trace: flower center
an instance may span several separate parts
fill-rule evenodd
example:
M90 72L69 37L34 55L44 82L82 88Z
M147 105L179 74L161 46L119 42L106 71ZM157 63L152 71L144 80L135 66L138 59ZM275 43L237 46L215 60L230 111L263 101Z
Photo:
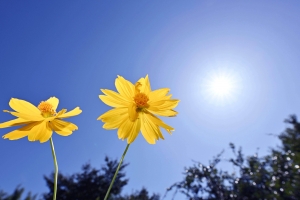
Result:
M45 118L54 116L56 113L53 109L53 108L52 104L51 104L47 102L42 101L38 106L38 108L41 112L41 113Z
M134 100L138 108L143 108L148 107L148 104L147 103L149 99L147 95L143 93L137 93L134 98Z

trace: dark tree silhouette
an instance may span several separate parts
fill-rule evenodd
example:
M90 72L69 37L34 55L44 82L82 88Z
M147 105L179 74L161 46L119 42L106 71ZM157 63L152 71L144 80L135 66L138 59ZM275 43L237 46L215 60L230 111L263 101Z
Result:
M82 168L83 173L77 173L70 176L65 176L60 173L58 176L57 199L62 200L94 200L98 199L102 200L104 197L118 165L118 160L110 160L107 156L105 159L106 165L99 170L91 167L90 164L85 164ZM127 183L129 179L124 179L125 176L124 169L128 164L122 164L111 191L110 199L114 198L119 197L122 189ZM53 196L53 173L48 177L44 176L48 187L50 189L49 193L44 194L44 200L52 200Z
M118 198L113 199L115 200L159 200L160 196L158 194L154 194L151 196L149 196L148 191L144 188L143 188L139 191L137 191L130 195L123 195L125 196Z
M295 200L300 199L300 124L294 114L284 121L292 126L278 136L282 144L276 148L271 148L270 155L262 157L258 157L257 153L251 156L245 157L242 152L241 148L236 152L235 144L229 144L235 157L228 160L233 166L238 169L238 173L233 173L225 172L217 168L217 164L221 161L221 157L222 153L217 156L207 165L197 162L192 166L185 169L184 176L184 180L176 183L171 186L166 193L165 197L171 190L175 190L174 195L179 191L185 195L188 200L224 200L231 199L246 200L259 199Z
M17 186L13 193L10 195L9 195L5 192L1 190L0 191L0 200L21 200L21 198L24 192L24 188L22 188L19 186ZM29 192L25 198L24 200L34 200L36 199L36 195L32 196L30 192Z
M242 148L236 149L235 145L231 143L230 146L234 156L230 159L226 161L232 164L237 171L231 173L222 170L217 166L221 161L222 152L206 165L199 162L194 162L194 165L186 168L184 172L184 179L172 185L165 194L165 197L171 190L175 191L173 197L175 198L177 192L181 192L190 200L225 200L229 199L244 200L295 200L300 199L300 124L294 114L284 121L290 125L278 137L282 144L275 148L270 148L270 152L268 156L259 157L257 153L246 157L242 152ZM115 172L118 164L118 160L111 160L106 157L104 166L99 169L92 168L89 164L85 164L82 168L82 172L67 176L59 173L58 182L57 200L101 200L103 199ZM113 186L109 200L158 200L160 199L158 194L149 195L148 191L144 188L129 195L121 195L121 191L128 181L125 177L124 169L129 164L123 164L120 169L119 173ZM10 195L0 190L0 200L20 200L25 189L17 187L14 192ZM46 200L52 200L53 192L53 173L49 177L45 176L44 178L50 191L42 196ZM33 196L29 193L24 200L35 200L37 196Z
M118 164L118 160L110 160L107 156L105 159L105 165L99 169L92 168L90 164L85 164L82 168L82 172L73 174L69 176L64 175L60 173L58 176L58 181L57 200L103 200L108 188L111 181L117 168ZM133 194L121 196L121 192L123 188L129 181L125 177L124 169L129 164L122 164L111 191L110 195L109 200L159 200L159 194L154 194L150 197L147 190L143 188L139 191L135 191ZM29 192L25 199L21 199L21 197L24 192L24 188L21 188L18 186L13 193L10 195L0 189L0 200L36 200L36 195L32 197ZM53 172L49 177L43 176L50 191L44 194L40 200L53 200Z

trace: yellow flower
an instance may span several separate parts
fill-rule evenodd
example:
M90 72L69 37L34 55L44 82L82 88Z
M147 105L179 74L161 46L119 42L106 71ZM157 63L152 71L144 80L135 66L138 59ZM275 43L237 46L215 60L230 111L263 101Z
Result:
M10 107L15 111L10 111L4 110L4 112L8 112L14 116L19 117L17 118L0 124L0 128L4 128L14 126L25 125L18 129L8 133L3 136L4 139L15 140L28 136L28 141L34 141L38 140L42 143L48 141L52 135L53 130L60 135L65 136L71 135L73 131L79 128L74 124L60 119L71 117L79 114L82 112L79 107L77 107L71 111L66 113L67 109L63 109L56 114L56 109L58 105L59 101L56 97L51 97L46 101L42 101L37 107L26 101L13 98L9 102Z
M176 116L177 112L173 110L178 104L180 100L171 99L171 95L167 95L169 88L164 88L152 91L150 85L148 74L145 78L141 78L134 86L132 83L120 76L116 79L115 84L116 88L119 93L117 93L111 90L101 89L101 91L106 95L99 95L99 98L106 104L115 108L101 115L98 119L105 123L102 127L109 130L118 128L118 138L123 140L127 138L128 144L132 143L136 138L140 130L148 143L153 144L160 138L164 140L164 138L160 130L160 126L170 133L175 130L154 115L170 117Z

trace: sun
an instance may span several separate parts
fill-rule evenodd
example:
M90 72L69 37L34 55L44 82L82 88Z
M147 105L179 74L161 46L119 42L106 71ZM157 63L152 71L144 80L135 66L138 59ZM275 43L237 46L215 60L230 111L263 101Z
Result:
M231 102L235 99L237 94L238 86L237 76L233 73L227 70L228 71L219 71L221 70L213 72L208 76L207 75L206 80L204 85L205 87L205 93L206 97L208 97L210 102L214 102L218 104L222 104L226 102Z
M233 87L233 82L229 77L225 76L215 76L211 81L210 86L209 86L211 91L213 94L213 95L221 97L229 96L231 94Z

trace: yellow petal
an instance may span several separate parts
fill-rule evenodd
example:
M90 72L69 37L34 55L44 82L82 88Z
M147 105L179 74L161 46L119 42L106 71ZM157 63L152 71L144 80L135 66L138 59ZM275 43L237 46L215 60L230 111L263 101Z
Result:
M166 94L171 90L168 88L160 88L162 89L155 90L150 92L149 95L149 99L148 103L164 100L167 100L171 98L171 95L166 96Z
M154 123L155 122L150 119L152 119L148 112L143 113L144 115L144 121L147 121L147 124L149 124L149 130L153 130L156 136L157 141L159 138L164 139L163 135L162 134L158 125Z
M61 118L59 117L61 116L65 113L66 113L67 110L65 109L63 109L59 111L55 116L46 118L44 120L48 121L49 122L50 122L57 118Z
M167 117L173 117L177 115L178 113L177 111L173 110L159 110L154 107L150 107L146 109L153 114L154 114Z
M4 135L3 137L4 139L15 140L20 139L27 136L29 132L27 131L21 131L18 129L16 130L15 130Z
M99 97L103 102L109 106L114 107L128 107L129 103L130 102L121 101L118 99L114 98L110 96L103 95L99 95Z
M103 126L104 129L109 130L115 129L119 128L122 123L124 120L128 120L128 116L127 118L123 117L125 118L117 118L116 120L105 122L105 124Z
M62 130L63 129L67 129L73 131L78 129L78 127L74 124L73 123L58 119L56 119L54 120L50 123L55 125L53 126L55 126Z
M63 136L67 136L71 134L73 132L71 130L67 129L59 129L59 127L56 127L52 122L48 124L50 125L49 126L51 129L52 130L59 134Z
M18 119L14 119L6 122L0 123L0 128L4 128L13 126L17 126L25 124L31 123L31 121L20 118L16 118Z
M37 138L40 142L41 143L47 142L50 138L51 137L53 132L51 128L49 126L49 122L46 122L45 125L45 127Z
M46 123L46 129L43 137L40 138L40 143L42 143L46 142L51 138L53 130L52 132L52 130L49 125L49 123Z
M179 101L180 100L166 100L158 101L150 103L149 102L149 107L146 109L155 114L163 116L172 117L177 115L178 113L175 111L171 109L175 108L178 105Z
M129 81L125 79L121 76L118 76L115 81L115 85L117 90L122 96L128 98L126 99L132 100L133 96L134 98L134 93L135 89L133 84Z
M148 103L150 106L155 107L160 110L166 110L175 108L178 105L179 101L180 100L173 99L171 100L163 100L150 103Z
M74 124L70 122L65 121L63 120L55 119L54 122L57 126L58 123L62 128L63 126L63 129L68 129L72 131L77 130L78 130L78 127Z
M128 119L124 119L121 124L118 130L117 135L118 133L118 138L123 140L127 138L129 138L127 137L131 134L130 133L128 130L132 127L135 122L130 121L129 118Z
M57 117L58 118L63 118L61 119L70 117L78 115L83 111L78 107L77 107L72 110L66 113L62 113L60 116L58 112Z
M172 127L166 124L161 120L151 113L146 113L148 114L147 117L155 124L163 128L169 133L171 134L171 130L172 131L176 130Z
M137 111L136 110L137 108L135 103L130 103L132 104L128 107L129 119L133 122L137 119L139 115Z
M123 96L118 93L117 93L114 91L106 89L101 89L102 92L109 97L116 100L116 101L120 102L120 104L124 105L128 105L131 101L132 103L133 96L129 98L128 98L125 96Z
M45 119L41 114L37 115L25 114L16 112L12 112L4 110L6 111L3 112L8 112L14 116L30 121L41 121Z
M103 114L96 119L98 120L102 120L103 122L110 121L112 119L121 118L125 117L123 116L128 113L128 108L124 107L122 108L115 108L108 111Z
M150 81L148 75L146 75L144 83L143 92L147 95L149 95L151 91Z
M63 109L61 110L54 116L52 117L56 118L59 118L64 114L66 113L67 109ZM76 109L76 108L71 111L67 113L69 114L71 112ZM78 107L77 106L77 108L78 108Z
M126 108L116 108L111 110L110 110L105 113L98 118L98 120L101 120L106 123L103 126L103 128L110 130L110 129L114 129L119 128L121 124L124 120L129 118L128 115L128 109Z
M131 130L130 129L130 134L127 140L127 143L130 144L133 142L134 142L134 141L138 135L139 131L140 133L141 125L141 121L142 120L138 119L134 122L134 124Z
M172 117L177 115L178 113L175 111L171 109L175 108L178 105L179 101L180 100L173 99L171 100L164 100L148 103L149 105L150 106L146 109L155 114L163 116Z
M42 121L38 123L36 123L36 124L29 132L28 136L28 140L30 141L34 141L38 140L41 136L42 137L45 132L46 126L46 121Z
M17 112L29 114L34 115L40 115L41 111L35 106L28 102L27 101L14 98L11 98L10 102L9 103L10 107Z
M142 84L143 86L145 82L145 78L143 77L141 78L136 82L141 84L140 89L142 88ZM141 92L143 92L142 90Z
M128 138L127 142L130 143L132 143L135 139L137 137L138 133L140 130L141 122L140 124L140 119L137 119L137 120L133 122L128 119L125 119L122 123L118 130L118 138L123 140L127 138Z
M137 82L138 82L142 85L139 87L140 91L140 92L145 93L147 95L149 95L151 91L150 81L149 80L148 76L147 74L145 78L143 78L143 77L138 80Z
M158 140L160 138L164 139L158 127L151 119L152 118L147 116L149 116L149 114L143 113L141 113L141 123L142 121L141 130L142 134L148 143L153 144L155 144L156 140Z
M30 133L30 131L32 128L42 122L33 122L16 130L12 131L8 133L3 136L4 139L15 140L22 138L26 136Z
M55 112L59 103L59 99L55 97L50 97L46 102L50 103L53 107L53 109Z
M50 127L53 128L54 131L60 135L65 136L67 136L71 134L72 132L73 131L78 129L78 127L74 124L70 122L65 121L57 119L53 120L50 124L51 124Z

